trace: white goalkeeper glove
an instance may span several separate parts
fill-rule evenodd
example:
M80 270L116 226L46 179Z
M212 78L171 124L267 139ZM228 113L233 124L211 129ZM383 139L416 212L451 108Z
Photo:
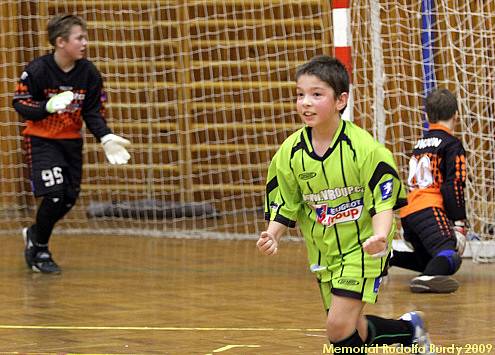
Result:
M50 113L61 112L71 103L74 97L74 95L72 91L65 91L63 92L58 94L51 97L46 104L46 111Z
M466 244L466 230L464 221L459 220L454 222L454 231L456 239L456 249L459 255L462 256L464 252Z
M111 165L117 164L119 165L126 164L130 158L128 151L124 148L132 143L130 141L119 136L112 134L107 134L101 138L101 143L103 147L106 156Z

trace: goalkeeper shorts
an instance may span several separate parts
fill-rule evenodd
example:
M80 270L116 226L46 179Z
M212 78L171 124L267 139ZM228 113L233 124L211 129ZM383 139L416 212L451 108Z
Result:
M26 156L30 172L30 176L33 192L36 197L63 190L73 197L75 197L79 194L82 176L82 149L83 143L82 139L49 139L33 136L25 136L25 142Z

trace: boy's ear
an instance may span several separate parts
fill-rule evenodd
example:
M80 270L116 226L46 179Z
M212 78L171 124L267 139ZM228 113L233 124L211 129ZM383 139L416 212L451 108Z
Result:
M344 92L340 94L340 95L337 99L336 107L339 111L346 107L347 103L348 103L349 95L347 92Z
M65 40L60 36L56 38L55 42L56 46L54 47L59 48L64 48L65 44Z

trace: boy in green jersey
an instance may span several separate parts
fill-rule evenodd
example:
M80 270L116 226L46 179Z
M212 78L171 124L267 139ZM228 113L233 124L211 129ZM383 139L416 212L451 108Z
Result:
M267 230L262 232L257 243L258 248L264 255L275 255L278 251L279 241L288 227L294 227L297 222L305 239L311 271L316 274L327 315L327 335L334 349L361 347L363 355L367 346L401 344L412 347L414 354L431 354L428 337L421 312L408 312L398 320L362 314L365 303L375 303L383 272L386 267L395 230L393 210L406 204L405 194L391 152L374 140L372 136L352 123L341 119L341 115L347 104L349 88L349 78L344 65L334 58L319 55L298 68L296 73L297 93L297 111L305 125L285 140L273 158L268 173L265 212L266 218L270 221Z

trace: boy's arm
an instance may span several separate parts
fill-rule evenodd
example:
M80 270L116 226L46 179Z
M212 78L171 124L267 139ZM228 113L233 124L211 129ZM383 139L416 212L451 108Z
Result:
M406 202L405 192L398 174L395 162L390 151L382 146L371 152L362 168L363 180L366 186L364 200L365 205L372 217L372 223L373 235L363 243L363 247L364 251L374 257L383 257L387 255L390 249L389 242L393 236L392 235L394 217L393 210L402 207Z
M456 141L454 145L447 147L444 158L445 166L445 179L440 189L443 199L444 207L448 217L453 221L464 220L466 219L466 215L464 193L466 178L465 152L460 141Z
M82 115L87 127L91 132L101 143L108 161L112 164L126 164L130 158L130 155L125 147L131 144L129 140L113 134L111 130L107 125L104 116L104 106L105 96L103 90L103 84L101 76L97 69L91 64L90 82L92 83L89 88L84 101L83 111Z
M388 252L388 235L392 227L393 219L394 218L392 210L386 210L375 214L372 219L373 236L366 240L363 244L363 250L369 254L375 257L381 257L385 256Z
M387 210L395 210L407 204L406 193L402 185L392 153L384 147L380 146L372 151L368 156L361 167L361 176L362 182L365 187L364 196L364 204L371 216Z
M391 209L380 212L376 214L372 217L372 224L374 235L377 236L383 235L383 236L387 237L391 230L394 216L393 217L393 212Z
M270 221L267 230L261 233L256 245L261 252L266 255L275 255L278 250L278 244L281 238L285 232L288 228L287 226L278 222L274 221Z
M291 155L286 152L291 151L290 146L282 146L273 157L268 170L266 187L265 206L265 217L269 222L267 230L261 233L257 245L258 249L266 255L273 255L277 253L279 241L287 229L295 226L297 213L300 207L300 202L302 199L297 182L293 176L290 161Z
M49 115L49 113L46 109L47 100L37 100L34 98L44 97L39 87L35 84L36 80L34 78L32 73L28 73L28 71L24 71L21 76L20 79L16 85L16 87L12 103L14 108L25 120L38 121L43 119Z
M92 72L89 77L91 84L88 88L84 101L82 111L82 116L90 132L100 141L103 136L113 133L107 125L104 116L104 105L105 97L103 91L103 84L101 76L95 68L91 67Z

